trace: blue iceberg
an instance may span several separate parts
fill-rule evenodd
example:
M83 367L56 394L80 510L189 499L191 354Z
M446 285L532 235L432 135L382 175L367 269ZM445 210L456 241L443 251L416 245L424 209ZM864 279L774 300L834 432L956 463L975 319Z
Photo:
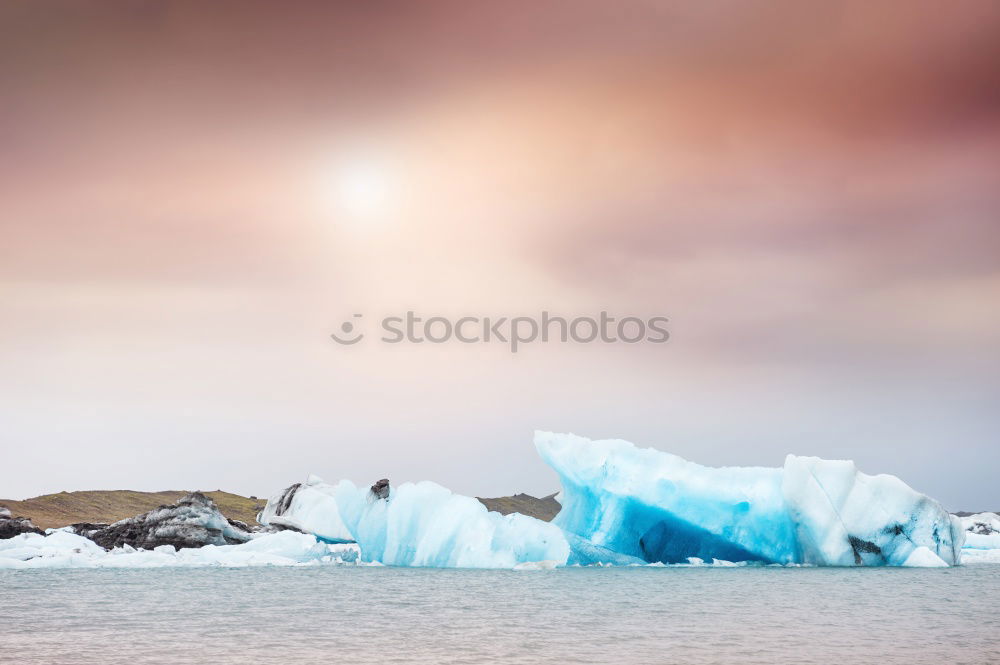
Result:
M788 455L781 468L747 467L706 467L654 449L641 449L623 440L594 441L569 434L536 432L535 443L541 458L557 472L562 482L561 510L552 523L519 514L490 513L481 502L428 481L391 486L358 487L346 479L332 486L315 477L273 496L259 518L261 523L304 531L328 543L357 542L363 561L402 566L542 569L565 565L685 564L700 561L837 566L946 566L959 564L965 536L963 525L932 499L917 492L894 476L861 474L851 462Z
M947 513L937 502L917 492L892 475L864 475L850 462L789 455L782 468L732 467L708 468L653 449L640 449L623 440L592 441L575 435L536 432L535 441L539 454L559 474L562 483L561 510L554 524L597 546L649 562L680 563L692 558L770 563L846 566L863 565L957 565L965 534L960 521Z

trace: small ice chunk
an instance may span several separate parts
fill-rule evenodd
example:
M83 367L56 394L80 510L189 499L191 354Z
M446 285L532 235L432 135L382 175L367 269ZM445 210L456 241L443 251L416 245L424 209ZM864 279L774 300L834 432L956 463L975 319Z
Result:
M902 565L906 567L948 567L948 564L928 548L924 546L920 546L913 550L906 559Z

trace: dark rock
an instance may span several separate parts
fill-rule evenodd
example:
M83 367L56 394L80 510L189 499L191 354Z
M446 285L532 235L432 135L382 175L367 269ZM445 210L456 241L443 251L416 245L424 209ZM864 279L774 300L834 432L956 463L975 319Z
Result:
M251 527L246 523L242 521L229 518L227 518L230 526L248 533L252 531Z
M286 512L290 506L293 499L296 493L301 487L301 483L295 483L284 490L284 491L275 508L275 516L280 516Z
M298 533L306 533L306 532L296 527L286 523L272 523L265 525L258 525L250 528L252 533L277 533L283 531L292 531Z
M370 491L376 500L388 499L390 494L390 483L388 479L381 479L371 486Z
M212 500L199 492L194 492L178 500L175 504L162 506L143 514L128 518L96 530L80 533L107 549L128 545L136 548L151 549L161 545L171 545L178 549L204 546L209 544L220 545L241 543L250 539L249 529L243 523L227 520Z
M28 517L13 517L9 509L5 507L0 507L0 539L7 539L25 533L45 534L43 531L35 526Z
M89 538L94 533L108 527L109 525L105 523L97 523L81 522L69 525L69 527L73 533Z

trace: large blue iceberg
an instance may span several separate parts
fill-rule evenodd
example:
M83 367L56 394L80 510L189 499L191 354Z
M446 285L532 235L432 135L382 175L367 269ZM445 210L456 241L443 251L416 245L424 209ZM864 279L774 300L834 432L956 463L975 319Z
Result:
M679 563L691 558L843 566L866 565L957 565L965 534L961 524L935 501L915 491L893 475L864 475L850 462L788 455L782 468L705 467L653 449L639 449L629 442L618 440L594 441L572 435L537 432L534 440L541 457L558 472L562 482L561 509L554 523L593 544L650 562Z
M329 542L357 541L364 561L403 566L506 568L521 566L675 564L701 560L840 566L947 566L960 564L965 532L960 521L947 513L937 502L915 491L894 476L862 474L851 462L788 455L782 468L738 467L709 468L654 449L640 449L622 440L593 441L573 435L536 432L535 443L541 458L557 472L562 482L561 510L552 524L520 514L503 515L489 511L476 499L455 494L433 482L406 483L380 494L345 480L331 486L314 477L273 497L259 518L262 523L302 530Z

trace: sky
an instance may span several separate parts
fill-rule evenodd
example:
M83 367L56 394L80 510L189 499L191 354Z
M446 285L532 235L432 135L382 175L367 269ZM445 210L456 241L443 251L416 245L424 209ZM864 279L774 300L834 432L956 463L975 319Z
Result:
M0 15L0 498L87 489L220 489L266 497L313 472L327 480L433 480L461 493L483 496L557 491L558 480L533 451L534 429L631 440L705 464L780 466L788 453L854 460L864 472L894 474L955 510L1000 509L1000 86L1000 4L993 2L676 2L581 0L489 3L456 2L6 2ZM411 311L427 316L662 316L669 318L667 344L533 343L512 354L503 344L383 344L376 339L378 319ZM342 347L330 339L347 320L367 333L363 343Z

